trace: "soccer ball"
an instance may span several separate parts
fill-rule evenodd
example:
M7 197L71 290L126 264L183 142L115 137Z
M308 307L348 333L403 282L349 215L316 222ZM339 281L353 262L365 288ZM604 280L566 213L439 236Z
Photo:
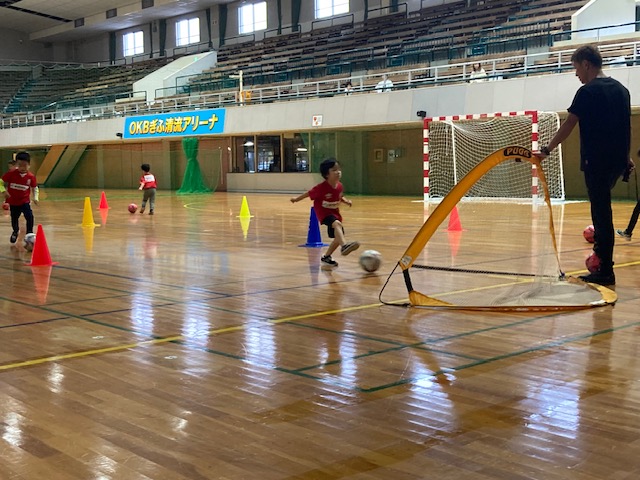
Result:
M595 241L595 230L593 225L589 225L584 229L583 234L584 237L586 241L590 243L594 243Z
M367 272L375 272L380 267L382 262L382 258L381 254L377 251L373 250L365 250L361 255L359 259L359 263L362 268Z
M128 207L128 211L131 213L135 213L136 212L138 207L135 203L131 203Z
M24 238L23 242L24 248L28 251L32 251L35 244L36 236L34 233L27 233Z
M586 258L585 263L586 267L590 273L594 273L598 271L600 267L600 259L595 252L593 252Z

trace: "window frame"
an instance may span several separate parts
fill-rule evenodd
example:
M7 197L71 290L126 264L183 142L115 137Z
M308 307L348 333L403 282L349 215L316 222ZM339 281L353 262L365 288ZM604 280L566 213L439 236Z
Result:
M238 31L240 35L244 35L267 29L267 1L261 1L254 3L243 5L238 8ZM256 12L265 17L260 19L256 21ZM249 12L251 17L249 22L245 24L243 21L248 20ZM257 12L258 7L264 10Z
M145 53L144 52L144 34L143 30L135 30L137 31L129 32L123 34L123 57L129 57ZM132 46L128 44L132 41ZM140 43L138 45L138 39Z
M200 43L201 39L200 23L200 19L198 16L180 20L175 23L176 46L181 47ZM181 30L185 28L186 25L187 36L181 36Z

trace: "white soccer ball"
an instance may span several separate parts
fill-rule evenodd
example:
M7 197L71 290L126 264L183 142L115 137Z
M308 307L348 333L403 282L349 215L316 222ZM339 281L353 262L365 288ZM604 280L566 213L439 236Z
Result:
M33 233L30 233L26 234L23 241L24 245L24 248L28 251L32 251L35 243L36 237L37 236Z
M362 268L367 272L374 272L379 269L382 263L382 258L381 254L377 251L373 250L365 250L361 255L359 259L359 263Z

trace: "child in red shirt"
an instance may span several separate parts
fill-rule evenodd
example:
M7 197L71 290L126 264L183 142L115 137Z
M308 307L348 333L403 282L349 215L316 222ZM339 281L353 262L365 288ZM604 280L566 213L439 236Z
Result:
M143 190L143 198L141 206L140 214L144 213L147 201L149 201L150 207L149 215L154 215L155 198L157 186L157 183L154 175L150 171L150 164L142 164L141 169L143 173L140 179L140 183L139 190Z
M10 243L15 244L19 233L19 217L24 214L27 224L27 233L33 233L34 221L34 216L30 204L31 195L32 191L34 204L38 205L39 199L39 192L35 175L29 171L30 165L30 157L29 153L24 151L16 154L16 168L9 171L2 176L2 185L0 185L0 192L4 194L6 201L9 205L10 210L11 222L13 231L10 237Z
M314 211L320 223L328 227L328 236L333 239L325 254L321 259L322 264L332 267L337 267L338 263L332 259L331 254L341 245L341 255L347 255L360 247L358 242L346 242L339 206L340 202L351 206L352 202L343 196L343 187L340 182L341 174L340 166L335 158L330 158L323 161L320 166L320 172L325 180L300 196L291 198L290 202L295 203L309 196L314 203Z

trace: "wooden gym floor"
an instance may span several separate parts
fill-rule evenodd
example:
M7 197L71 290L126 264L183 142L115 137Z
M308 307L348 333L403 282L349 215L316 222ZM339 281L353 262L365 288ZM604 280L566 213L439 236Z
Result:
M106 218L97 210L100 191L44 190L40 207L34 207L37 224L42 224L53 267L25 267L30 255L21 248L9 246L9 215L0 216L0 286L0 480L275 479L539 479L550 480L635 479L640 477L640 274L640 241L618 241L616 249L618 303L613 307L557 313L479 313L401 308L379 304L378 292L432 207L408 198L353 197L354 207L342 209L348 238L362 242L362 250L338 259L340 268L329 271L318 268L322 249L300 247L307 239L311 202L290 204L288 195L247 194L251 218L244 234L239 217L243 195L227 193L182 198L160 191L154 216L127 213L127 204L141 201L139 191L106 191L110 209ZM459 209L463 230L457 241L478 260L495 251L518 267L531 253L522 247L530 229L517 221L523 206L504 204L462 204ZM572 274L581 271L590 248L581 235L589 220L588 203L569 203L555 209L563 267ZM381 252L386 262L376 275L365 275L356 264L360 251L370 248ZM425 276L427 288L443 290L448 273L432 272ZM634 205L615 204L616 228L624 227ZM384 290L390 301L407 298L401 281ZM506 233L487 242L487 234L508 217ZM454 249L443 234L434 239L434 245ZM100 227L82 229L88 213ZM83 208L89 195L92 209Z

